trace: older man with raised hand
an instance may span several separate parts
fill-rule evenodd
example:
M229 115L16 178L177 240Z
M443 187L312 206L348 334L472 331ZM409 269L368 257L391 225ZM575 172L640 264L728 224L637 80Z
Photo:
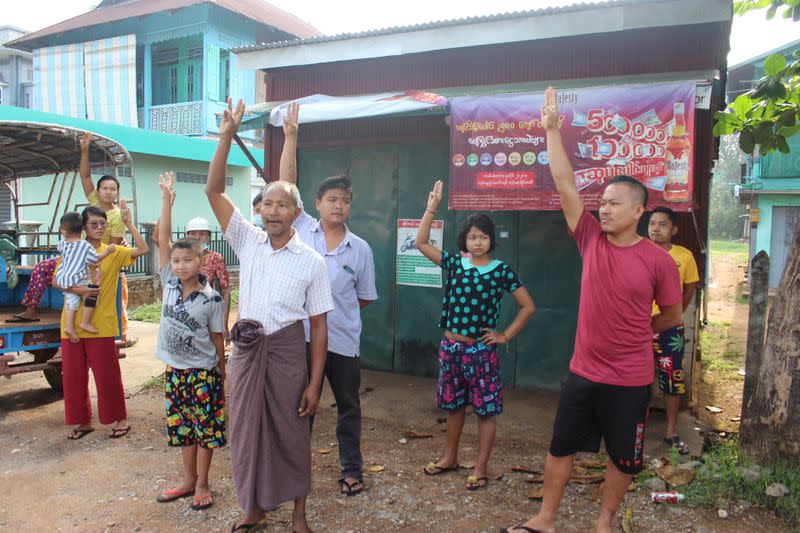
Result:
M613 519L634 475L643 469L645 424L654 372L652 335L681 324L681 288L675 263L663 249L637 234L637 225L646 209L648 191L638 180L629 176L619 176L609 181L601 198L598 221L587 210L575 184L575 176L562 140L555 89L548 87L541 111L541 121L546 133L549 164L569 230L576 242L582 258L581 290L574 352L561 390L550 449L545 462L543 500L539 513L527 522L502 531L506 533L554 532L557 512L563 492L571 474L574 454L581 451L597 452L602 438L609 456L596 532L611 533ZM654 300L662 312L651 317L651 307Z
M233 475L238 498L246 517L231 527L231 532L246 532L258 527L266 512L289 500L293 500L292 531L299 533L311 532L306 517L306 500L311 488L311 464L309 418L318 407L327 350L327 314L333 307L327 270L321 256L301 241L291 224L300 212L299 191L287 182L272 182L263 192L260 212L266 231L259 229L244 217L225 193L225 171L232 140L241 122L245 107L241 99L234 111L229 100L220 127L220 142L209 169L206 192L213 210L227 239L240 259L239 319L231 331L234 349L228 365L230 399L229 406L229 435ZM307 371L304 328L302 322L309 319L311 363L310 380Z
M317 189L316 207L320 214L318 221L303 209L293 224L302 240L323 256L330 276L335 307L328 317L328 351L325 372L336 402L338 412L336 434L339 446L339 457L341 468L340 491L349 496L354 496L364 489L362 473L363 462L361 451L360 360L361 309L377 299L373 254L368 243L350 231L347 225L353 195L350 179L346 176L333 176L322 180ZM297 182L296 152L299 120L299 104L292 102L284 122L285 141L280 162L280 179L293 184Z

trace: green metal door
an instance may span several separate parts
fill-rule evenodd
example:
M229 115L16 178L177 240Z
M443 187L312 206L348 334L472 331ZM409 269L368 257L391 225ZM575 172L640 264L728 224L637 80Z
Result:
M566 373L573 349L580 289L581 264L578 250L573 238L569 235L564 217L561 212L519 212L519 276L532 295L536 304L536 313L518 338L517 349L518 353L516 379L516 386L523 388L538 388L557 389L561 379Z
M363 328L361 338L361 350L362 364L366 367L384 370L393 370L394 328L395 324L394 305L395 257L387 251L393 250L393 243L396 238L394 221L397 217L397 179L398 157L396 145L376 145L350 147L349 175L353 183L354 194L350 226L351 230L369 243L373 251L378 299L362 311Z
M396 372L417 375L431 376L435 375L439 342L443 332L438 326L441 309L442 288L423 287L400 285L396 287L396 318L394 352L394 367ZM437 178L445 181L444 197L436 218L444 221L444 249L456 250L456 214L446 208L449 143L424 144L400 145L399 150L398 207L397 219L420 219L425 211L429 192ZM396 240L385 250L395 258L398 252Z

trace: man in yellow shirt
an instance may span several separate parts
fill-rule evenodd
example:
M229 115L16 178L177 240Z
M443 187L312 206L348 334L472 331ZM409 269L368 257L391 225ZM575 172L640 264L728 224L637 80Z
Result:
M677 435L676 426L681 394L685 393L683 362L685 340L684 333L684 326L680 325L653 336L654 355L657 361L659 388L664 394L664 400L667 417L667 426L665 434L665 441L682 454L687 454L689 450L687 444ZM678 230L676 213L667 207L657 207L652 212L648 226L648 233L651 240L667 251L677 264L683 292L682 309L684 313L694 297L699 277L697 265L691 251L686 248L672 243L672 239ZM654 301L652 315L661 313Z

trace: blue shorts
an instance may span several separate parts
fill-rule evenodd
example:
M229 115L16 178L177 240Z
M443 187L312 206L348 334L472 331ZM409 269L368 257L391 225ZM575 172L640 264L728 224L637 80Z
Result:
M503 395L499 369L499 359L495 346L487 345L479 341L468 343L454 341L444 337L440 344L438 367L439 371L437 386L436 403L439 408L449 411L454 411L464 408L467 404L471 404L475 413L482 417L500 414L503 409Z

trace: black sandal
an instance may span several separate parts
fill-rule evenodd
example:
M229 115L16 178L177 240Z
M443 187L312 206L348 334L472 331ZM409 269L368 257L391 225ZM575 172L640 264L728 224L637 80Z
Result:
M517 524L510 529L515 530L519 530L523 531L527 533L541 533L539 530L533 529L523 525L524 524ZM499 533L515 533L506 528L502 528Z
M235 522L231 529L231 533L235 533L241 531L244 533L248 533L252 529L258 526L260 523L244 523L237 526Z
M680 454L684 455L689 453L689 449L687 444L677 435L669 438L664 437L664 441L672 448L675 448Z
M70 435L66 436L70 440L78 440L82 438L86 435L93 432L95 428L75 428Z
M364 483L362 478L355 478L354 477L355 481L348 483L345 477L342 478L337 481L340 485L340 488L345 489L340 493L350 496L354 496L360 493L364 490ZM356 486L361 485L360 488Z
M113 428L111 432L108 436L108 438L117 439L127 435L131 428L129 425L123 428Z
M457 463L450 467L441 467L437 466L435 462L431 461L424 469L424 473L429 476L434 476L449 472L453 472L460 469L460 465Z

